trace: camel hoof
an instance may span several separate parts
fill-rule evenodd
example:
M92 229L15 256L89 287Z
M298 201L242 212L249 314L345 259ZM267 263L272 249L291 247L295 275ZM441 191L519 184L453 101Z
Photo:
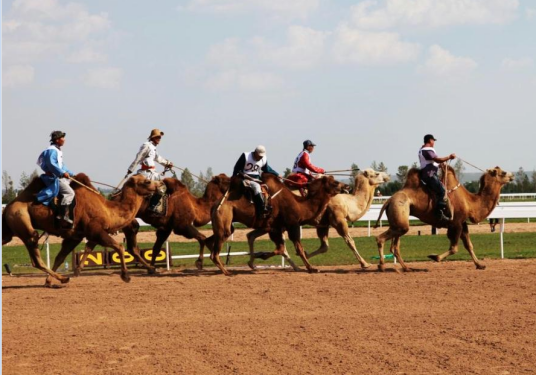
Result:
M147 270L147 271L149 275L153 275L158 273L156 267L150 266Z
M195 261L195 265L198 270L203 270L203 261L199 259Z
M385 272L385 268L384 265L378 265L378 270L381 272Z
M319 271L319 270L315 268L311 268L307 271L310 273L318 273Z
M129 283L131 280L130 276L127 274L123 274L122 273L121 278L125 283Z
M361 263L361 268L363 269L367 269L371 267L371 264L367 263L363 263L362 265Z
M62 284L64 284L69 283L70 279L70 277L64 277L64 278L60 280Z
M481 264L477 264L476 267L476 269L481 270L485 270L486 268L486 266Z
M256 270L257 269L253 261L251 259L249 262L248 260L248 265L252 270Z
M405 267L407 268L402 268L403 273L404 272L407 273L413 272L413 269L409 268Z
M436 262L440 262L440 260L439 255L438 255L432 254L434 255L428 255L428 258Z

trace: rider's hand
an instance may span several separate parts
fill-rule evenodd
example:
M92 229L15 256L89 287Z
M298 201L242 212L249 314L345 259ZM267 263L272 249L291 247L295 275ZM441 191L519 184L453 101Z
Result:
M456 158L456 154L454 153L453 153L449 155L449 159L455 159Z
M166 168L171 169L173 167L173 163L171 162L169 162L166 166Z
M69 178L70 176L68 172L65 172L63 175L64 178Z

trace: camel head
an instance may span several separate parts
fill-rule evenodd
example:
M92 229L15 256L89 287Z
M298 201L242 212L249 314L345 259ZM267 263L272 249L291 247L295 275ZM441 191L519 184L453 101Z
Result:
M333 176L324 176L324 177L316 179L311 182L308 187L308 196L313 196L322 192L323 192L329 196L334 196L340 193L344 192L345 188L347 188L347 185L339 181L335 180Z
M390 181L390 176L385 172L380 172L376 171L371 168L366 168L360 175L356 176L356 184L354 185L358 186L357 179L358 181L359 176L361 176L368 180L369 185L374 186L376 186Z
M156 192L164 183L160 181L152 181L146 178L142 175L134 175L129 179L125 182L123 189L130 188L134 190L137 194L144 197L152 194Z
M229 177L225 174L222 173L213 177L212 177L211 181L207 184L207 188L206 191L210 190L209 189L209 185L213 185L221 194L225 194L225 192L229 189L230 183L230 177Z
M487 184L492 182L499 183L501 186L513 181L514 181L514 174L511 172L504 171L498 166L494 167L496 168L487 169L483 176L482 176L481 180L484 184L481 183L481 185Z

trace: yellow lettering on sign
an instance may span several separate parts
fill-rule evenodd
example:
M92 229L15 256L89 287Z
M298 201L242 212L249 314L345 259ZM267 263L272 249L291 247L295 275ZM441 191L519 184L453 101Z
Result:
M166 259L166 255L165 251L161 250L160 251L157 257L156 256L156 261L160 261ZM143 255L146 260L150 261L152 257L153 250L146 250Z
M85 262L84 263L85 266L92 264L93 265L103 265L103 253L101 252L97 252L99 253L93 253L88 255Z
M131 253L125 252L125 261L126 263L130 263L134 261L134 257L130 254ZM114 252L112 256L112 261L116 263L121 263L119 255L117 252Z

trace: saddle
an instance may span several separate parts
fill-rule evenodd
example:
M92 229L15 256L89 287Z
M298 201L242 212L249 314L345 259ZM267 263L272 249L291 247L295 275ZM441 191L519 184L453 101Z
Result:
M149 207L153 207L148 210L152 216L166 216L167 214L169 196L166 185L162 185L158 190L158 191L151 196L147 198L149 201Z
M419 177L420 185L420 186L423 190L428 196L433 205L433 207L437 207L438 203L437 201L436 192L428 186L424 180L420 178ZM452 218L453 216L453 212L451 208L451 203L447 193L445 193L444 202L444 208L443 212L445 216Z

